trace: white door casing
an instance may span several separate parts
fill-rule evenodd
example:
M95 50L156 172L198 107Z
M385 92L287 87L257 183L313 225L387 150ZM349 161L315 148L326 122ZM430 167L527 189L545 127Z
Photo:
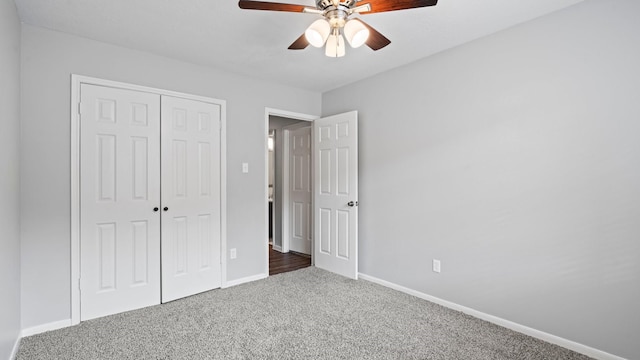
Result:
M289 166L288 161L288 131L285 127L283 133L283 160L282 197L283 197L282 206L282 215L281 219L282 227L282 247L277 251L289 252L289 242L285 239L289 238L287 234L289 226L289 209L288 202L289 192L288 169ZM309 122L309 126L313 120L320 118L318 116L293 112L285 110L270 108L265 108L264 126L265 132L265 142L264 146L265 150L265 178L268 177L268 160L267 139L269 130L270 118L273 116L281 117ZM265 194L265 228L264 265L264 274L269 275L269 256L268 233L268 203L268 184L265 182L264 190ZM313 263L313 255L312 257L312 265Z
M358 270L358 143L357 111L341 114L315 120L313 126L313 135L314 199L314 260L317 267L357 280Z
M162 152L162 303L216 288L221 286L220 260L221 256L220 245L221 210L220 175L220 131L221 105L168 96L162 96Z
M311 254L312 246L312 209L311 148L311 126L305 127L289 131L289 195L288 199L289 203L289 222L290 250L301 253L307 254Z
M81 133L80 152L80 206L81 210L80 235L81 300L80 319L85 320L126 311L160 303L160 212L153 209L160 206L160 146L159 142L160 124L160 96L149 93L82 84L80 90L81 102L80 129Z

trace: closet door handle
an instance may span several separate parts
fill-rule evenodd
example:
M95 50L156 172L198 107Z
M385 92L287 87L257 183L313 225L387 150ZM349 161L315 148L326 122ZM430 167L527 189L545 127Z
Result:
M169 208L168 207L164 207L163 209L164 211L168 211Z
M155 212L156 212L160 209L158 207L154 207L153 210Z

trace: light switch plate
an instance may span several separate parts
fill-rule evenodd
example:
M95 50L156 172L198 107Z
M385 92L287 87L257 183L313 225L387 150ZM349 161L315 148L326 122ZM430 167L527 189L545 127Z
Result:
M433 271L437 273L440 273L441 271L441 264L440 260L434 259L433 262Z
M242 172L244 173L248 173L249 171L249 164L247 163L242 163Z

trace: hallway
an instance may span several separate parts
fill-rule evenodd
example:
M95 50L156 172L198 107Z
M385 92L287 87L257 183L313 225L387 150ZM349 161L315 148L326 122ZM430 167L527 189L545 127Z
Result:
M273 275L296 270L311 266L311 258L309 255L299 254L294 252L282 253L274 250L270 244L269 246L269 275Z

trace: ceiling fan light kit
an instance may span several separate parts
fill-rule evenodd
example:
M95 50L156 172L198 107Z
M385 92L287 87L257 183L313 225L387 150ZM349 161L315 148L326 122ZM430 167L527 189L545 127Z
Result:
M331 31L331 26L326 20L322 19L318 19L309 26L305 32L305 36L308 42L313 46L318 48L322 47L327 40Z
M367 40L369 35L369 31L362 23L355 19L348 20L342 30L343 34L340 33L340 26L332 26L331 23L323 19L318 19L307 28L305 32L305 38L310 45L320 48L326 44L325 52L326 56L333 57L342 57L346 53L345 49L344 38L354 48L362 46Z
M348 19L355 13L363 15L371 13L393 11L437 5L437 0L316 0L316 8L307 7L303 5L288 4L248 0L239 0L239 7L244 9L310 13L322 15L323 19L316 20L305 30L304 34L297 39L288 48L292 50L303 50L309 45L320 48L325 45L325 55L329 57L341 57L345 55L345 38L352 48L357 48L365 44L373 50L376 51L390 44L390 40L360 19Z
M344 40L343 36L339 33L338 29L335 29L334 34L330 35L326 43L325 55L329 57L343 57L346 52Z
M370 33L368 29L363 25L363 23L356 19L350 19L345 25L343 30L346 38L349 43L353 48L357 48L365 44L368 38Z

